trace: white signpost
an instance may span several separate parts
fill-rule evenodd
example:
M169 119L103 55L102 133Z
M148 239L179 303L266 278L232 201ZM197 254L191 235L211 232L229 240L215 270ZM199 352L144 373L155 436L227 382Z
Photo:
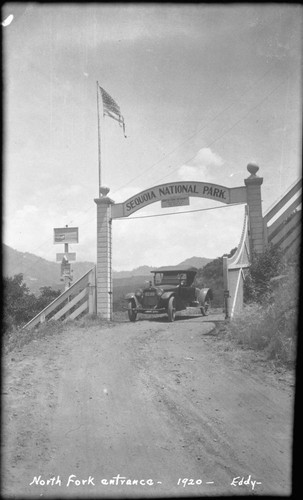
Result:
M69 243L78 243L79 239L79 232L77 227L69 227L67 226L63 228L54 228L54 244L64 244L64 253L56 253L56 261L61 263L61 281L64 281L66 290L70 287L70 283L73 279L71 265L69 261L76 261L76 252L68 252L68 247Z

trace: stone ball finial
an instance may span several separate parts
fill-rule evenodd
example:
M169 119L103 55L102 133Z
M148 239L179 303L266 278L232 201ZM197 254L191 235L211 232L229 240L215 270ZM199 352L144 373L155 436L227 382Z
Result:
M252 175L255 176L258 170L259 170L259 166L254 163L252 163L252 162L248 164L247 167L248 172Z
M107 187L104 186L99 188L99 193L101 196L105 196L109 193L110 189Z

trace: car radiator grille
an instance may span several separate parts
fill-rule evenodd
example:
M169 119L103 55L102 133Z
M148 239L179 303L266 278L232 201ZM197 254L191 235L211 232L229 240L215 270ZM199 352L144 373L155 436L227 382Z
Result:
M146 308L152 308L156 306L158 302L158 298L155 292L148 292L144 294L143 302L143 306Z

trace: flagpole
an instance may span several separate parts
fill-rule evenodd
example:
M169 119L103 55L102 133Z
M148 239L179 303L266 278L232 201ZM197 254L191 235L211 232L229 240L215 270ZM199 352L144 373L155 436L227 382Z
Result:
M100 115L99 96L99 85L97 80L97 105L98 125L98 165L99 183L98 196L100 196L101 178L101 143L100 124Z

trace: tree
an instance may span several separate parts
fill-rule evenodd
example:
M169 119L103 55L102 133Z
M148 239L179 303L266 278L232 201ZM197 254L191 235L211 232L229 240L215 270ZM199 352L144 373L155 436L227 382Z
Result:
M33 312L35 311L36 297L31 293L29 289L23 281L23 274L19 273L13 277L4 277L4 318L6 326L14 325L19 326L28 321L33 317Z
M37 299L37 313L44 309L46 307L55 299L59 296L61 292L59 290L55 290L53 289L49 286L43 286L45 287L40 287L40 295Z
M14 327L19 327L25 324L29 321L54 300L60 293L60 291L54 290L49 286L41 287L40 290L40 296L37 298L29 289L23 281L23 275L22 273L9 277L4 277L4 327L7 332Z

